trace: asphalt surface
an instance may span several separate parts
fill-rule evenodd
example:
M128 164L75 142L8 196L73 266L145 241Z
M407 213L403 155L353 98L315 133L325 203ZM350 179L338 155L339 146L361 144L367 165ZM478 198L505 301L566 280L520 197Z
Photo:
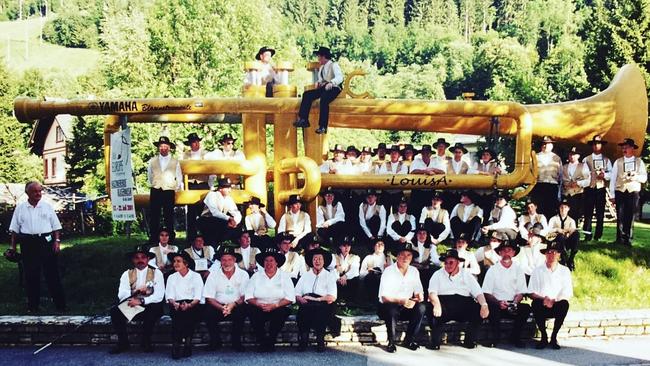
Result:
M294 365L327 366L388 365L498 365L518 364L528 366L543 365L650 365L650 337L641 337L605 340L574 339L561 342L563 348L559 350L536 350L531 342L526 349L517 349L506 346L494 349L482 347L472 350L467 350L458 346L443 346L440 351L432 351L422 348L416 351L412 351L399 347L397 353L389 354L381 347L344 347L330 348L324 353L307 352L299 353L290 348L280 348L273 354L262 354L251 351L241 354L227 351L213 352L195 349L193 357L180 360L171 360L169 347L160 347L150 354L142 353L136 348L128 353L115 356L107 353L108 347L52 347L35 356L31 354L37 347L22 347L0 348L0 358L2 365L36 365L40 366L69 365L136 365L140 366L153 365L235 365L239 366L274 365L290 366Z

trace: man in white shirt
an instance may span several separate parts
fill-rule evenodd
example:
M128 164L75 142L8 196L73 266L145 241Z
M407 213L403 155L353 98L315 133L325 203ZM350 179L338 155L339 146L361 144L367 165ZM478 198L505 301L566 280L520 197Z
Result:
M288 210L281 218L278 225L277 230L278 233L285 232L291 234L293 238L291 245L292 248L305 248L310 239L311 227L311 220L309 214L301 210L302 204L299 195L290 195L289 199L287 203Z
M430 314L431 342L428 348L439 351L443 325L451 320L470 323L465 333L465 337L463 346L467 348L476 348L475 338L482 319L488 318L489 312L488 304L475 277L465 270L461 269L459 263L463 261L458 255L457 250L451 249L439 259L444 263L444 267L435 272L429 282L428 292L432 310Z
M209 245L218 246L222 241L234 239L237 235L237 228L242 219L242 215L230 194L232 184L230 178L222 178L218 180L218 186L207 194L204 200L205 207L198 223L199 228L205 236L206 241Z
M584 203L583 198L584 188L589 186L590 182L590 175L588 165L579 161L580 153L575 145L569 149L567 163L562 166L562 183L561 198L568 201L572 209L569 215L578 223L581 217Z
M254 58L259 61L260 67L256 75L249 73L248 77L244 81L244 85L262 85L266 87L266 91L265 93L266 97L273 97L273 88L274 84L278 83L280 79L279 75L276 73L271 61L276 51L272 48L271 48L265 46L260 48Z
M543 136L541 143L541 151L537 154L538 170L538 177L537 182L530 194L531 199L538 203L538 208L540 213L544 214L547 218L552 216L555 212L557 208L557 204L560 198L560 186L562 174L562 162L560 157L553 152L554 142L550 136Z
M398 319L409 321L403 345L412 350L417 350L420 346L413 340L420 330L426 309L423 289L418 270L410 265L412 259L419 254L413 249L411 244L407 243L393 252L396 256L396 263L386 268L381 277L378 294L379 304L378 317L386 322L388 342L387 351L391 353L396 352L396 325Z
M366 193L365 201L359 205L358 212L360 232L357 238L362 238L363 242L369 244L372 239L383 236L386 230L386 212L385 207L377 203L377 192L373 189L368 189Z
M52 206L42 200L42 185L38 182L32 181L25 184L25 192L28 196L28 200L17 205L14 211L9 228L11 234L10 253L16 253L16 247L19 243L24 269L28 313L35 313L39 312L41 272L42 271L47 283L49 292L58 311L65 312L66 305L65 296L58 269L58 255L60 251L60 239L59 232L62 228L58 218Z
M432 205L423 207L420 214L419 223L423 225L432 236L432 242L437 245L439 243L447 239L451 232L451 228L449 212L446 209L442 208L443 198L437 191L432 198Z
M483 282L482 290L489 306L489 318L492 332L488 345L495 348L501 337L501 319L505 317L515 320L509 341L518 348L523 348L524 344L520 338L522 330L530 314L531 310L529 305L521 302L527 292L527 286L524 272L520 266L512 260L519 252L519 247L511 242L505 242L496 249L502 259L488 270Z
M483 220L483 210L477 205L475 203L476 196L474 192L470 191L464 191L461 195L460 203L457 204L453 209L450 216L450 224L453 237L457 238L462 232L473 242L478 240L480 234L481 224Z
M117 297L120 303L126 303L129 308L144 308L131 320L142 321L142 346L145 352L153 352L153 347L151 341L154 326L163 314L163 300L165 293L163 274L157 269L147 265L148 261L154 258L154 254L146 250L145 246L137 246L133 252L127 253L126 257L130 259L134 268L124 271L120 278ZM128 321L123 312L117 305L110 309L111 322L118 337L117 345L110 350L110 354L118 354L130 349L126 326Z
M433 151L431 145L426 144L422 146L421 150L419 151L420 157L415 159L410 166L410 174L430 175L439 174L446 174L447 162L444 151L448 145L442 138L443 141L438 141L437 146L444 146L443 152L443 156L437 156L433 159L432 155ZM414 213L420 212L422 208L430 201L433 193L431 189L413 189L411 195L411 202L410 207Z
M379 143L376 149L373 149L373 152L375 155L373 159L374 164L377 168L386 161L387 147L386 143Z
M349 237L345 237L339 244L339 253L335 257L335 273L337 277L338 298L344 302L348 303L355 300L357 296L357 291L359 283L360 259L358 255L351 253L352 239Z
M316 210L316 227L318 236L323 239L328 243L338 243L347 230L345 221L346 219L345 212L342 204L337 198L337 193L330 187L327 188L321 192L322 201Z
M148 164L148 180L150 187L150 214L149 223L150 237L149 244L155 244L160 227L161 211L164 226L172 230L170 234L173 240L175 238L174 227L174 217L173 213L175 198L175 191L179 191L183 189L183 176L181 170L179 161L171 156L171 150L175 150L175 144L171 142L169 138L165 136L161 136L154 144L158 149L159 154L151 159Z
M639 195L642 185L647 182L647 174L644 162L638 157L634 155L634 151L639 148L631 138L626 138L624 141L618 144L621 148L623 157L617 159L612 168L610 184L610 193L612 202L615 204L617 215L617 235L616 242L628 246L632 246L633 234L633 228L634 218L638 210Z
M305 267L304 258L297 252L291 250L291 244L294 238L290 233L282 232L277 234L275 238L276 240L279 253L285 257L285 261L279 268L280 270L289 274L294 284L297 283L299 275L303 272Z
M245 230L251 231L251 235L252 245L262 250L266 248L275 247L273 240L268 234L269 229L274 229L276 226L276 221L267 211L264 205L258 197L252 196L249 201L243 203L247 206L251 212L247 214L245 218Z
M197 133L193 132L187 136L187 140L183 143L190 149L183 153L182 160L186 161L191 160L203 160L207 152L201 148L201 143L202 139ZM203 203L200 201L194 204L188 205L187 204L186 211L187 240L191 243L197 232L197 220L201 213L203 208ZM210 188L208 183L209 177L206 175L192 175L188 177L188 189L193 190L207 190Z
M150 247L148 251L154 254L154 258L149 261L149 265L161 271L166 279L173 271L173 267L168 258L168 254L178 252L179 250L177 246L171 244L170 230L168 228L162 227L159 232L158 241L157 245Z
M408 174L408 166L404 162L400 160L400 150L399 145L392 145L389 151L390 157L390 161L383 161L377 164L375 174L382 175L397 175ZM386 189L381 192L380 200L381 204L389 211L395 212L397 210L397 206L404 195L402 189Z
M240 352L244 349L241 343L241 337L246 315L246 305L244 301L244 294L249 281L249 275L237 266L243 259L241 254L237 253L233 247L222 246L215 257L220 263L220 268L211 272L204 286L203 294L206 304L205 314L207 327L210 335L209 349L214 351L222 347L220 332L217 325L221 322L230 320L232 325L231 332L231 343L234 350Z
M316 131L317 135L327 133L329 117L329 104L338 96L341 91L341 85L344 81L343 74L338 64L332 61L332 54L329 48L320 46L318 50L313 53L318 57L318 61L321 65L318 72L319 77L314 89L303 92L298 118L294 124L295 127L300 128L310 127L309 120L309 114L313 101L320 99L319 127Z
M319 248L307 251L305 258L311 269L299 278L295 288L298 311L296 318L299 332L299 351L306 351L309 339L309 332L312 328L316 336L318 352L323 352L325 348L324 336L327 325L331 323L335 313L335 303L337 296L337 276L326 269L332 262L332 254Z
M205 160L234 160L241 161L246 159L244 153L240 150L236 149L234 146L236 139L231 133L225 133L218 141L220 147L210 152L205 155ZM237 175L227 175L227 176L235 187L239 187L241 176ZM214 183L217 178L217 175L209 175L209 186L214 187Z
M386 232L392 241L391 246L392 247L396 245L401 245L412 240L415 234L416 224L416 220L415 216L408 213L408 200L403 196L398 205L396 212L388 215Z
M475 255L477 261L482 269L482 274L485 274L487 270L492 266L500 261L501 259L496 250L500 245L509 239L503 234L495 231L490 233L488 237L488 243L482 246L476 250ZM480 277L479 280L483 280Z
M578 251L579 235L576 222L569 214L571 208L568 201L564 200L560 203L558 210L558 215L552 217L549 222L548 236L552 237L562 245L565 250L563 254L562 262L572 271L575 269L574 259Z
M608 142L602 139L601 135L595 135L588 143L592 149L592 153L581 161L586 164L590 173L590 181L589 186L584 188L584 217L583 230L585 233L585 241L598 240L602 237L606 197L607 183L611 178L612 165L611 160L603 155L602 149ZM596 215L596 228L592 236L592 221L594 210Z
M335 144L333 148L329 150L332 154L332 158L323 162L320 167L320 172L323 174L335 174L339 173L344 170L343 167L346 163L345 156L345 149L343 145L339 144Z
M560 345L557 342L557 335L568 312L569 306L569 300L573 295L573 288L570 270L559 263L559 259L564 249L556 242L551 242L546 249L540 250L546 257L545 264L536 268L533 272L529 284L528 291L532 299L532 310L534 318L541 335L541 339L536 348L542 349L550 345L552 349L560 349ZM546 319L555 318L550 344L548 342L548 337L546 329Z
M472 275L477 276L481 273L481 269L477 261L474 253L467 250L469 242L466 234L461 234L455 241L455 248L457 251L460 258L465 260L459 263L461 268L470 272Z
M540 224L542 227L542 234L545 235L548 229L548 223L547 219L544 215L537 212L537 204L529 198L525 202L526 213L522 215L518 218L519 229L518 230L520 237L524 240L528 240L528 232L529 228L536 224Z
M448 159L448 164L447 175L465 175L470 173L470 167L463 157L468 151L462 143L457 142L447 150L452 153L453 157ZM458 190L450 190L448 189L443 191L443 207L449 211L459 202L461 192Z
M494 208L490 211L490 216L488 220L488 225L482 227L481 230L484 235L491 231L495 231L507 236L509 240L513 240L517 237L518 229L516 221L517 219L516 213L508 203L509 197L508 193L505 191L498 191Z

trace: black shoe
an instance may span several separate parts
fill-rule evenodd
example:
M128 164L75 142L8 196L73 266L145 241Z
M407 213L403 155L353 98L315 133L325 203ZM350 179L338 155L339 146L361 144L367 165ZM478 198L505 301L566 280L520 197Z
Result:
M584 240L586 242L590 241L592 240L592 236L590 235L585 235Z
M440 345L436 343L429 343L426 347L427 349L434 350L440 350Z
M191 337L187 337L184 343L182 356L185 357L190 357L192 354L192 348Z
M130 349L130 345L127 343L125 344L121 344L119 343L113 347L109 350L109 354L119 354L127 351Z
M395 344L393 342L389 342L387 346L387 352L390 353L395 353L397 349L396 348Z
M172 348L171 355L172 359L177 360L181 358L181 345L177 343L173 343L175 344L172 344Z
M320 127L314 131L316 132L314 133L319 134L326 134L327 132L327 128Z
M416 342L410 341L412 342L404 343L403 346L404 347L413 351L416 351L419 347L419 346Z
M294 123L294 127L301 128L311 127L310 126L310 122L309 124L308 120L302 118L298 118Z
M538 343L535 348L540 350L546 348L548 345L548 340L544 338L542 338Z
M317 344L316 348L316 352L321 353L325 351L326 349L324 341L318 341Z
M557 342L557 340L553 339L552 339L549 344L550 348L557 350L561 349L561 347Z
M477 344L475 342L471 341L469 342L463 342L462 346L465 348L469 349L473 349L477 347Z

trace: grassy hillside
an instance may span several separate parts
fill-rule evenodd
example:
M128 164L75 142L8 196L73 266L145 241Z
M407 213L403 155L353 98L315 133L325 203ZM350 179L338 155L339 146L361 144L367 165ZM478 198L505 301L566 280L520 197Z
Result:
M41 42L39 37L42 24L45 24L39 18L20 21L8 21L0 22L0 55L6 62L10 70L21 72L27 69L35 68L45 72L61 72L74 76L83 75L97 66L100 56L100 52L96 50L71 48L62 47L45 42Z

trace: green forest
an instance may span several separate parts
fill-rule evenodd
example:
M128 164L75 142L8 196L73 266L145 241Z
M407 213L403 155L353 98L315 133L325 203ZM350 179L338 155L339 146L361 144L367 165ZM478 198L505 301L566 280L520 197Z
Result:
M12 118L12 100L17 96L78 98L240 96L244 61L250 61L262 45L276 48L275 60L292 61L296 69L290 82L300 87L309 83L312 76L303 68L318 45L330 46L344 71L362 68L368 73L354 87L381 98L458 99L464 91L474 92L478 100L509 100L525 103L548 103L583 98L606 88L616 71L625 63L637 63L650 82L650 0L240 0L0 0L0 32L8 35L0 38L0 67L0 182L21 182L43 176L41 163L27 148L31 127ZM102 152L102 118L78 119L68 159L70 184L90 194L104 192ZM191 131L200 131L210 149L216 137L227 131L240 134L240 125L151 125L134 125L134 163L139 183L144 182L145 163L155 152L151 143L164 129L178 143ZM353 136L334 129L330 140L358 146L409 140L417 144L431 137L419 134L392 131L361 131ZM33 33L24 31L31 20L35 26ZM26 41L30 55L19 53ZM63 47L66 52L51 53Z

